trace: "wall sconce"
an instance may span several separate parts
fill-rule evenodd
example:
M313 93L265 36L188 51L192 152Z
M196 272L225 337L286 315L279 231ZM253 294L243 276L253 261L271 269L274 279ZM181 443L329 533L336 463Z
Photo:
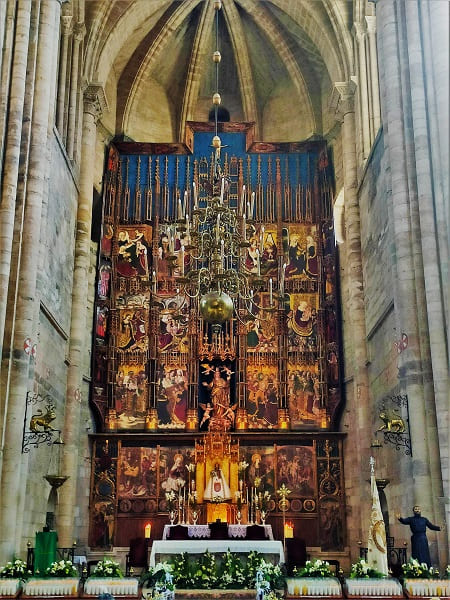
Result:
M151 527L152 527L150 522L149 522L145 524L144 529L144 536L146 540L150 539L151 535Z
M49 395L42 396L36 393L29 391L26 397L26 405L23 429L22 446L22 453L28 453L31 447L37 448L41 444L46 443L49 447L54 443L60 443L61 435L61 430L55 429L51 424L56 418L55 408L52 397ZM29 422L29 429L27 429L29 410L33 410L36 406L36 412L32 412Z

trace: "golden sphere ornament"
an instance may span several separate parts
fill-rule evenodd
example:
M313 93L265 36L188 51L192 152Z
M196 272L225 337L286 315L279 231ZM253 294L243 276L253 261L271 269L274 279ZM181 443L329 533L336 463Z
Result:
M216 50L213 54L213 62L218 63L222 62L221 61L221 55L220 51Z
M221 97L219 93L214 93L213 98L213 104L216 105L220 105L221 101Z
M222 8L222 4L221 0L214 0L214 4L213 2L214 8L216 10L220 10Z
M212 146L215 148L220 148L221 146L221 141L219 136L215 135L212 140Z
M223 323L231 318L233 313L233 303L231 298L228 294L215 291L205 294L200 300L200 313L205 321L212 324L219 324Z

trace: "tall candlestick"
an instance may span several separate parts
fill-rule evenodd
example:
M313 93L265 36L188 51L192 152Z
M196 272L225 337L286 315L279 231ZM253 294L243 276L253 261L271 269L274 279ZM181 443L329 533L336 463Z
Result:
M226 178L222 177L221 187L220 198L220 204L223 204L224 190L225 183L225 179Z
M254 215L254 210L255 196L255 192L252 192L250 209L250 215L252 219Z
M198 207L198 201L197 190L195 182L193 182L194 201L194 209L197 209Z
M220 214L217 215L216 232L216 242L220 241L219 240L220 234Z
M182 214L185 214L187 210L188 202L188 194L187 189L184 193L183 211Z
M256 250L257 262L257 272L258 278L261 274L260 269L260 253L258 249Z
M264 226L262 226L260 236L260 252L262 255L264 248L264 234L265 230Z
M245 192L246 188L244 184L242 188L240 207L240 213L241 215L244 214L245 206Z
M270 306L272 306L273 300L273 282L271 277L269 280L269 298Z
M185 269L184 260L185 256L184 255L184 246L181 246L180 255L180 259L181 265L180 263L181 271L181 275L184 276L184 267Z
M179 198L178 201L178 219L182 219L183 215L183 211L181 198Z

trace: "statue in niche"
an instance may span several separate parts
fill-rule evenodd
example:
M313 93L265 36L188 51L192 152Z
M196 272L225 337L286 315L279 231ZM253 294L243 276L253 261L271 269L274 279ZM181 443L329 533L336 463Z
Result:
M213 470L211 471L210 476L204 491L203 497L205 500L219 502L231 499L231 494L230 489L221 469L220 464L216 463Z
M236 405L238 404L230 405L230 383L232 372L228 367L223 366L214 368L208 365L202 365L205 374L213 373L213 379L209 382L203 382L203 385L208 388L210 395L210 402L200 405L204 412L202 423L209 421L208 425L209 429L214 428L222 430L228 430L234 425ZM226 375L222 377L221 371Z

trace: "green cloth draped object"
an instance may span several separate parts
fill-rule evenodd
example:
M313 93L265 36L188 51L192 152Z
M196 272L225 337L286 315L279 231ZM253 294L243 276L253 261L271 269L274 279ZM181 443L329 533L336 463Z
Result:
M44 576L48 567L56 560L57 540L57 534L55 530L50 532L36 532L34 555L34 574L37 575Z

